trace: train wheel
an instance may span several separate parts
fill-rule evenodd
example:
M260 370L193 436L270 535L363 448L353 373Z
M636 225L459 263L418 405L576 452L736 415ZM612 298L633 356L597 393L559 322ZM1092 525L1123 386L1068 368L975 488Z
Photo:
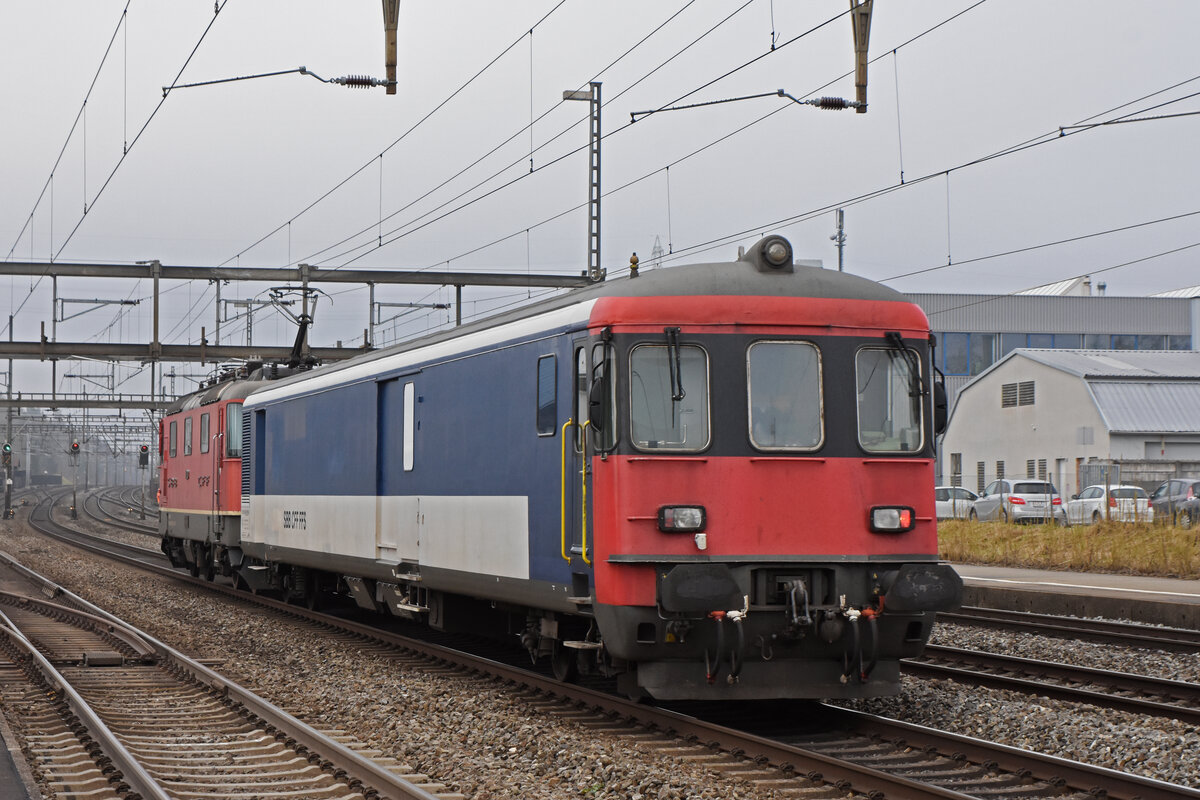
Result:
M551 659L551 664L554 677L561 682L574 682L578 675L578 653L574 650L563 646L561 642L555 641Z
M213 582L215 578L216 568L213 551L211 546L205 546L201 551L204 558L204 565L201 570L205 580L208 582Z
M304 606L311 611L319 611L322 605L320 589L316 580L312 580L307 585L304 598Z

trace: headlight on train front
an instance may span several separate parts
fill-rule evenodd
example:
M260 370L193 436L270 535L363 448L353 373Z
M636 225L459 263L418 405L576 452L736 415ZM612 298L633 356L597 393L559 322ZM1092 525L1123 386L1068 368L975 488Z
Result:
M692 533L704 531L706 523L706 515L704 506L664 506L659 508L657 521L659 530L663 532L680 533Z
M915 511L910 507L873 507L870 512L870 529L875 532L902 532L912 530L915 523Z

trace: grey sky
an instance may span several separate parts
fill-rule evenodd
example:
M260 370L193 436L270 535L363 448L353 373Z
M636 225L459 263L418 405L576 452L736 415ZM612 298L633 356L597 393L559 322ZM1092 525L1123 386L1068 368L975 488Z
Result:
M788 235L798 254L836 267L831 207L846 203L847 270L880 280L956 262L954 266L889 282L900 290L1006 292L1093 271L1114 293L1137 295L1200 283L1198 248L1099 273L1104 269L1200 242L1200 215L980 262L973 259L1199 211L1198 116L1092 128L974 166L964 165L1200 76L1200 3L877 0L871 29L869 113L819 111L774 97L654 115L629 126L629 112L770 91L853 97L851 28L845 0L722 2L403 2L399 13L399 94L334 87L299 74L175 91L154 111L196 44L180 84L305 66L325 78L354 74L384 75L380 3L228 0L214 22L212 2L129 3L129 11L51 184L28 222L124 9L124 0L24 3L6 0L0 4L0 97L6 120L0 182L0 253L12 260L129 261L156 258L168 264L280 266L300 261L329 266L576 272L587 264L584 211L549 220L586 200L586 154L585 103L560 103L562 90L603 81L604 265L618 275L635 249L646 266L656 241L679 256L668 264L727 259L763 231ZM119 314L108 308L59 325L59 340L148 339L150 308L148 302ZM166 341L194 342L215 317L209 285L175 287L163 329ZM343 291L319 310L314 344L355 343L366 323L366 290ZM17 340L33 339L50 315L49 282L20 278L3 282ZM61 282L62 296L147 297L149 289L130 282ZM1095 120L1109 119L1200 91L1196 80ZM447 321L444 311L412 314L398 333L412 333ZM376 299L446 301L449 292L394 289ZM290 325L265 314L255 335L290 341ZM468 291L468 314L518 299ZM1186 99L1149 112L1168 115L1200 110L1200 99ZM440 109L433 110L513 43L514 47ZM514 179L513 185L425 226L471 199ZM17 380L41 381L43 365L21 365ZM742 70L700 88L770 50L772 27L779 49ZM364 166L344 187L302 215L306 206ZM511 136L513 140L464 175L453 176ZM222 295L246 298L264 288L233 286ZM230 322L222 334L241 344L244 328ZM860 202L852 200L899 185L902 167L906 187ZM928 36L905 42L964 11ZM119 168L122 148L141 134Z

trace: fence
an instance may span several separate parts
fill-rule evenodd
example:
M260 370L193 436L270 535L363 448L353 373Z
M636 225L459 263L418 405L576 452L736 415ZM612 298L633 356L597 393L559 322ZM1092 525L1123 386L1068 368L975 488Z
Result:
M1056 463L1048 463L1046 459L1029 459L1023 461L997 462L965 464L963 472L950 472L946 463L940 464L941 470L936 477L936 485L959 486L978 493L997 479L1006 478L1012 481L1029 480L1049 480L1064 497L1069 497L1092 485L1113 486L1122 484L1138 486L1151 493L1166 480L1182 477L1200 477L1200 461L1126 460L1098 460L1070 463L1060 460Z

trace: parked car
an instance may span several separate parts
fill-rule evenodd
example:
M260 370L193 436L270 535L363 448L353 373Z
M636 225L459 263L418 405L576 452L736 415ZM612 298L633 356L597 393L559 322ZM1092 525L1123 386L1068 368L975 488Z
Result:
M1183 505L1200 497L1200 478L1195 477L1172 478L1160 484L1150 496L1150 504L1154 513L1154 520L1162 522L1180 525L1184 522L1179 518ZM1190 527L1197 519L1197 503L1191 503L1188 507L1185 527Z
M968 517L973 520L1012 522L1046 522L1052 520L1061 525L1067 525L1066 515L1061 497L1051 482L1040 480L1020 480L1001 479L990 482L974 502Z
M936 516L938 520L951 519L967 519L977 495L973 492L962 487L950 486L936 486L935 491L935 498Z
M1065 504L1068 524L1093 524L1107 519L1123 522L1150 521L1153 517L1153 512L1149 505L1149 494L1139 486L1127 485L1109 486L1107 494L1104 485L1093 485L1086 488Z

